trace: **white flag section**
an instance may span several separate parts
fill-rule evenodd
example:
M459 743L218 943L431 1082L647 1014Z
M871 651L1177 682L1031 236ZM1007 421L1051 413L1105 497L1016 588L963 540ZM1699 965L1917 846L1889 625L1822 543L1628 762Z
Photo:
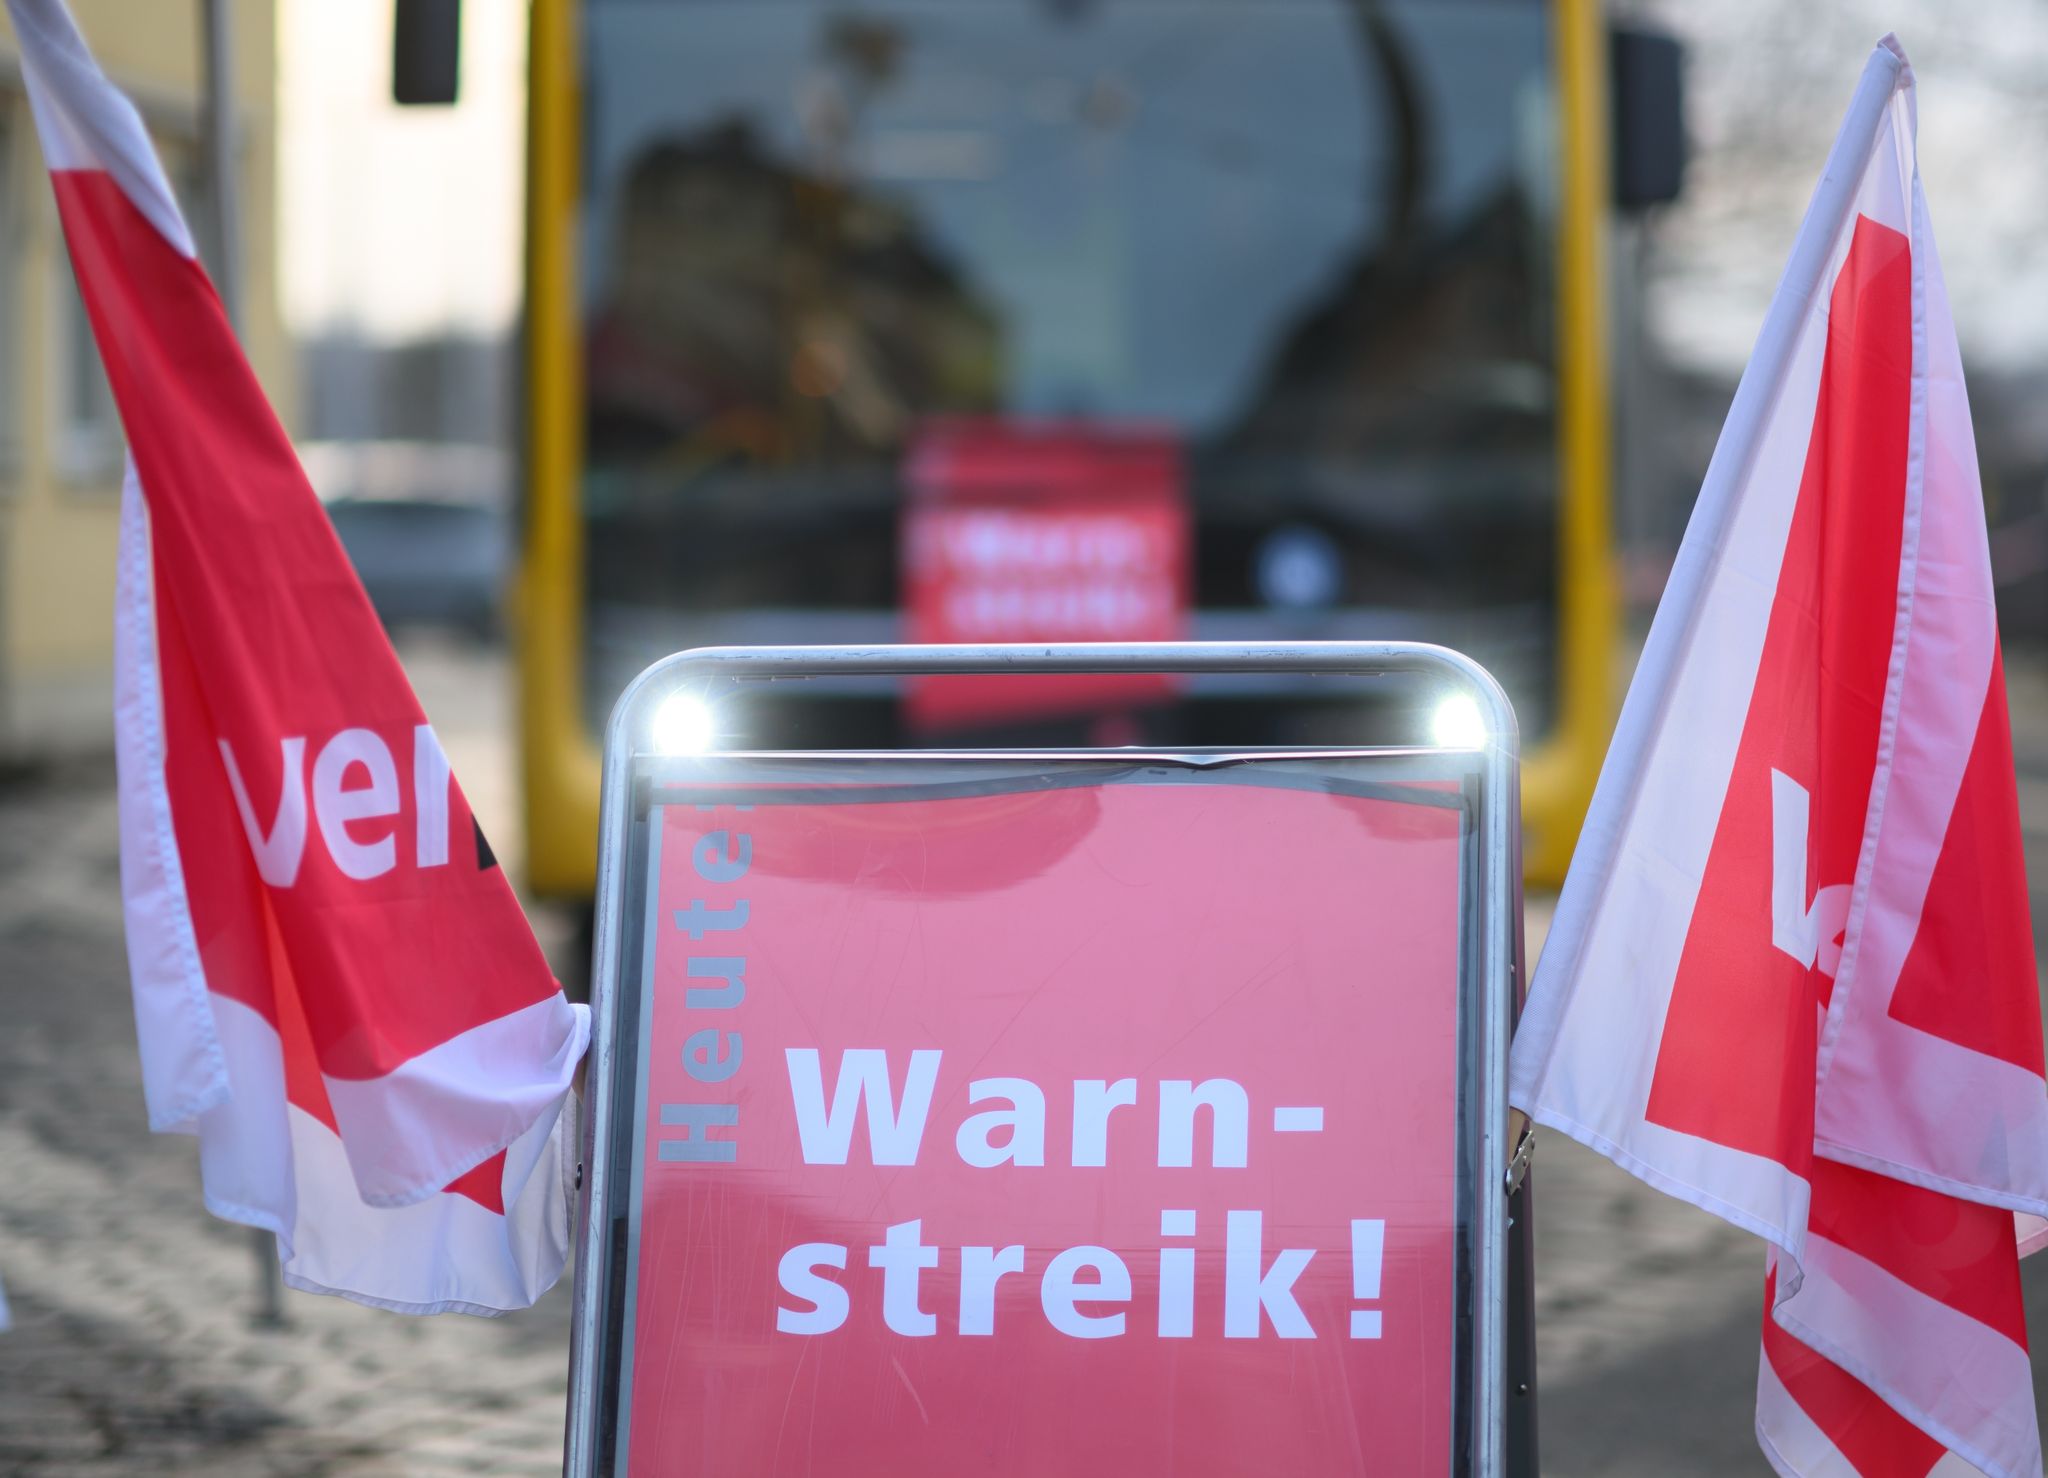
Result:
M2014 1212L2048 1213L2048 1113L2041 1022L1981 493L1955 337L1916 165L1913 74L1889 37L1866 68L1723 430L1609 754L1513 1049L1511 1101L1656 1186L1768 1238L1774 1257L1759 1384L1758 1439L1783 1474L2041 1473L2018 1275Z
M219 1216L276 1232L287 1283L406 1312L491 1312L528 1305L555 1281L567 1255L572 1127L562 1109L588 1034L587 1012L564 1001L334 534L230 329L136 111L99 71L60 0L6 0L68 247L131 448L119 529L115 708L125 929L151 1128L198 1135L206 1204Z

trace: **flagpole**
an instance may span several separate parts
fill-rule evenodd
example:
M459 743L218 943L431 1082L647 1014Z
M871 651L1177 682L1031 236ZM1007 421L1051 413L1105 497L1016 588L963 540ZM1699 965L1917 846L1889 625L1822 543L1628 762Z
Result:
M206 0L203 9L203 132L207 163L213 252L209 270L231 324L239 335L241 314L241 259L236 202L236 140L230 21L226 0ZM257 1266L257 1306L253 1321L258 1327L275 1329L284 1326L281 1267L275 1235L261 1228L251 1228L249 1235Z
M206 0L203 13L204 77L204 108L203 119L213 233L213 260L207 264L230 321L239 334L241 326L241 261L236 194L236 137L230 20L226 0Z
M1837 240L1853 208L1880 124L1906 63L1889 35L1870 56L1803 218L1786 270L1766 314L1755 346L1735 393L1621 711L1538 967L1538 975L1573 979L1590 920L1590 905L1612 867L1629 802L1712 568L1734 512L1735 494L1745 482L1807 316L1828 272Z

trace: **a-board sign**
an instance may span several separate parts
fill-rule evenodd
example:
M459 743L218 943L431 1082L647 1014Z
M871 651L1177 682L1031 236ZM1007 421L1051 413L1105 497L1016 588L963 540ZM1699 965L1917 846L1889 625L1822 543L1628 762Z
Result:
M1486 1205L1488 1008L1484 751L634 756L610 883L617 898L593 1086L596 1126L579 1288L571 1470L602 1473L1004 1475L1446 1474L1487 1470L1485 1371L1499 1252Z

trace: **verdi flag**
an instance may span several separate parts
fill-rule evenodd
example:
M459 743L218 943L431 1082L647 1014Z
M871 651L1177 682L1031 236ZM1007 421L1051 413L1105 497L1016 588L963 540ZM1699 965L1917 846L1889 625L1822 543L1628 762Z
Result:
M2048 1210L2048 1111L2039 1002L1982 500L1957 346L1916 163L1914 84L1902 50L1888 37L1869 61L1727 419L1608 757L1513 1050L1511 1100L1662 1189L1761 1235L1772 1245L1756 1422L1766 1454L1781 1473L2041 1472L2014 1232Z
M563 1105L588 1034L587 1014L562 998L370 606L236 341L135 110L98 70L60 0L7 0L71 258L130 445L120 523L115 708L126 934L151 1128L199 1136L206 1204L218 1215L276 1232L287 1283L408 1312L491 1311L527 1305L557 1279L568 1242Z

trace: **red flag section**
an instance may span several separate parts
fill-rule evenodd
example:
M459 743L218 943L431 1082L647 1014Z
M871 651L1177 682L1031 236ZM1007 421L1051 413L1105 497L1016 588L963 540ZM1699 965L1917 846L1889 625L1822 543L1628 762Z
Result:
M1872 58L1731 412L1610 753L1514 1049L1511 1101L1661 1187L1774 1243L1759 1380L1758 1439L1781 1474L2041 1473L2012 1213L2048 1210L2048 1085L1981 497L1952 323L1916 169L1911 71L1889 39Z
M1774 593L1769 624L1735 764L1674 985L1648 1106L1651 1121L1804 1169L1812 1151L1817 1014L1832 990L1875 766L1892 641L1902 527L1911 346L1910 276L1904 236L1859 216L1833 292L1812 439Z
M1889 1007L1889 1015L1901 1024L2009 1063L2038 1077L2045 1072L2032 931L2002 662L1995 659L1972 747L1941 851L1929 884L1924 914Z
M58 0L8 0L72 260L131 447L122 522L117 711L125 909L151 1127L198 1133L208 1205L220 1215L276 1231L288 1282L409 1311L523 1307L556 1279L567 1243L559 1113L587 1036L587 1016L562 998L387 640L235 338L133 109L98 71Z
M1769 1315L1776 1298L1776 1270L1766 1280L1763 1350L1759 1398L1759 1435L1774 1466L1782 1472L1806 1472L1826 1462L1832 1449L1862 1478L1923 1478L1946 1454L1942 1445L1911 1424L1860 1382L1777 1327ZM1770 1435L1803 1420L1807 1425L1797 1429L1807 1442L1799 1446Z

